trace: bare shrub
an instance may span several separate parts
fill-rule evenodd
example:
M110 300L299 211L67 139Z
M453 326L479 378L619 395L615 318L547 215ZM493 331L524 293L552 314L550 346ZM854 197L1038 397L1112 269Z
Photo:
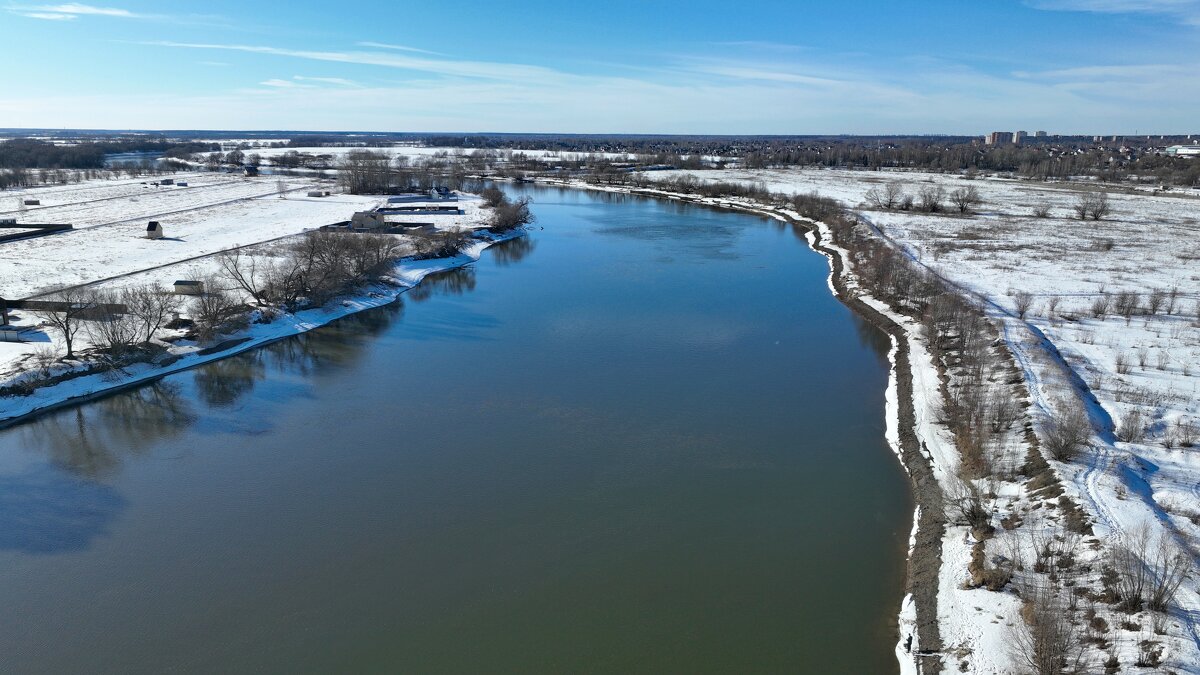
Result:
M1117 294L1114 304L1117 313L1126 319L1127 325L1133 314L1137 311L1140 304L1140 296L1136 292L1130 291L1122 291Z
M1034 298L1032 294L1026 291L1018 291L1014 296L1014 304L1019 318L1024 320L1029 310L1032 306Z
M507 202L507 197L503 190L493 186L483 189L480 194L486 207L493 208Z
M1061 604L1047 585L1031 584L1020 589L1024 604L1021 611L1026 629L1014 628L1012 646L1013 658L1039 675L1062 675L1085 672L1086 668L1084 644L1070 614Z
M1092 432L1091 425L1086 412L1081 404L1076 399L1060 402L1054 415L1046 424L1044 430L1045 439L1044 446L1052 458L1064 462L1073 460L1089 440Z
M1149 314L1156 316L1163 307L1167 300L1168 295L1166 291L1160 288L1156 288L1151 291L1147 299L1147 309Z
M1180 446L1189 448L1195 446L1198 435L1197 425L1193 422L1181 416L1176 423L1179 441Z
M1103 318L1110 311L1111 301L1111 295L1103 292L1093 300L1090 308L1093 318Z
M488 230L495 233L503 233L531 223L536 219L528 206L532 200L528 197L523 197L515 202L506 202L496 206L488 221Z
M922 186L919 192L919 209L931 214L943 211L943 202L945 198L945 190L940 186L932 185Z
M1076 216L1081 220L1091 219L1098 221L1102 219L1110 213L1109 198L1107 192L1089 191L1079 195L1073 207Z
M900 196L898 203L898 207L900 210L909 211L914 208L915 199L913 195L905 193Z
M982 199L977 189L973 186L958 188L950 193L950 201L958 209L959 213L964 214L970 213L976 207L982 203Z
M1125 442L1134 443L1140 442L1143 438L1145 433L1142 414L1139 408L1128 408L1121 417L1117 432L1118 439Z
M1051 206L1047 203L1043 202L1034 206L1033 215L1038 218L1048 218L1051 213Z
M952 512L959 523L971 527L976 539L982 540L991 534L995 530L991 523L991 515L976 487L968 481L962 481L949 490L948 498L950 503Z
M1060 296L1055 295L1048 297L1046 310L1049 317L1053 318L1057 316L1058 308L1061 302Z
M998 434L1011 428L1016 421L1020 419L1021 409L1017 399L1010 395L1002 392L989 395L986 408L988 421L991 433Z
M471 238L468 234L461 232L436 232L432 233L421 233L412 235L412 241L415 251L415 257L423 259L428 258L446 257L457 255L469 242Z
M1132 366L1128 357L1128 355L1123 352L1117 354L1115 358L1115 365L1116 371L1120 374L1127 374L1131 372Z

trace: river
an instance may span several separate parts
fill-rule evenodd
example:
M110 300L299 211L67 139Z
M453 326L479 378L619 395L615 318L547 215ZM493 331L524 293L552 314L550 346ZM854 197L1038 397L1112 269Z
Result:
M900 602L912 507L905 475L883 439L887 338L839 305L826 288L827 265L791 228L759 217L645 198L525 186L508 190L533 196L538 223L528 237L491 248L476 265L429 279L397 303L249 353L0 431L0 669L7 672L330 671L446 672L895 672L893 622Z

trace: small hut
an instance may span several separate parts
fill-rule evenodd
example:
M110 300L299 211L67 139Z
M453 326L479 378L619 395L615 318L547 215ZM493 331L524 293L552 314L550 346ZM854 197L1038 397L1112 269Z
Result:
M260 172L257 166L248 165L243 167L244 176L249 177L254 177L258 176Z
M189 182L185 181L178 181L177 183L176 181L176 186L181 187L187 187Z
M40 205L40 199L27 198L23 200L23 205L28 206L35 206Z
M160 185L172 185L175 183L174 179L170 178L164 178L159 181Z
M329 195L329 191L317 190L311 190L307 192L307 197L324 197Z
M202 281L196 280L176 280L173 285L175 294L186 295L202 295L204 292L204 285Z
M159 221L149 221L146 230L146 238L151 239L160 239L164 237L164 231Z

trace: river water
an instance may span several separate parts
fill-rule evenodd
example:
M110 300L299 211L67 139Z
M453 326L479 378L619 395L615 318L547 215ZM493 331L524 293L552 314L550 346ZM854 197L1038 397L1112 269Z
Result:
M892 622L900 601L911 506L906 478L883 440L887 339L836 302L826 288L827 265L789 228L758 217L642 198L527 187L509 190L533 195L539 223L529 237L492 248L472 267L432 278L397 303L249 353L0 432L0 670L7 672L285 671L290 672L894 672Z

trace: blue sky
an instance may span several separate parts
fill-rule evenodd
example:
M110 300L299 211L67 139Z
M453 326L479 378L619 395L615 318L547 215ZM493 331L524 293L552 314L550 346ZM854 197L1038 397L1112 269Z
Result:
M230 2L219 0L196 3L105 0L97 4L0 1L0 55L6 65L0 95L0 127L162 128L635 133L823 134L828 133L983 133L995 129L1044 129L1054 133L1200 133L1200 0L843 0L839 2L506 2Z

